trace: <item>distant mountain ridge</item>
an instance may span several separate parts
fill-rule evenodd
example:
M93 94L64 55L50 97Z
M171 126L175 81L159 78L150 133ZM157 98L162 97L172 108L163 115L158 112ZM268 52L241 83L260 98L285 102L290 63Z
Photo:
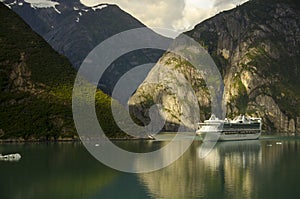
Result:
M89 52L101 42L110 37L118 33L131 29L145 27L141 22L122 10L117 5L105 4L100 4L96 6L90 7L81 4L79 0L59 0L53 1L48 5L31 4L24 0L4 0L4 3L25 20L31 27L35 31L39 34L58 52L68 57L74 67L78 69ZM161 50L145 49L133 52L123 56L111 65L109 70L105 73L99 83L99 87L106 93L111 94L114 86L117 81L123 74L137 65L141 65L147 63L156 63L163 53Z
M51 48L51 46L38 35L15 13L0 3L0 109L0 140L8 140L12 139L21 141L24 140L68 140L79 139L74 124L72 112L72 94L73 86L76 75L76 71L71 65L67 58L59 54ZM125 137L115 124L110 111L112 99L108 96L100 91L96 92L96 106L98 117L102 127L109 137ZM122 109L117 103L113 103L113 106Z
M245 114L263 118L264 130L272 132L300 133L300 85L298 81L300 77L300 17L299 2L294 0L286 1L278 0L274 1L252 0L231 10L222 12L215 16L195 26L193 30L185 33L206 48L216 63L223 77L225 86L225 100L227 104L227 116L232 117L239 114ZM149 119L147 115L148 108L154 103L162 102L168 111L164 113L169 124L165 125L165 130L174 131L180 122L180 104L176 101L166 101L162 99L177 99L168 92L161 89L171 85L164 85L148 87L146 81L157 74L150 72L144 83L140 87L130 101L133 114L146 124ZM158 67L167 67L184 74L195 90L201 110L200 115L202 121L210 115L210 96L205 84L200 84L203 77L193 69L191 65L186 63L170 53L166 53L159 61L152 71L156 71ZM172 82L173 87L180 86L172 79L167 79L166 82ZM193 113L191 113L184 118L190 118ZM148 98L153 93L152 98Z

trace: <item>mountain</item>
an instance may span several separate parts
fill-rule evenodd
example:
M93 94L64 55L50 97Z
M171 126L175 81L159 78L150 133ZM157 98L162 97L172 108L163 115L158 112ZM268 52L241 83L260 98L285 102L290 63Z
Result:
M1 3L0 4L0 75L0 139L41 140L74 139L78 138L73 121L72 110L72 98L71 100L73 86L76 75L76 71L71 65L67 58L55 52L46 41L32 30L20 17ZM96 94L96 106L98 115L98 119L108 136L113 137L124 136L115 124L110 110L111 104L111 98L99 90ZM119 108L117 103L113 104Z
M264 130L271 132L277 132L300 133L300 85L298 81L300 77L300 21L299 2L294 0L286 1L278 0L274 1L252 0L231 10L222 12L215 16L195 26L193 30L185 33L204 47L214 60L224 80L225 87L224 98L226 102L227 116L231 117L242 114L263 118ZM165 126L165 130L174 131L180 122L180 108L182 104L178 103L177 96L169 93L165 88L182 86L171 77L166 77L164 85L148 87L147 81L155 76L159 75L157 71L168 68L184 75L194 89L200 106L200 117L202 121L209 116L211 107L210 94L207 88L202 74L190 64L171 53L166 53L152 70L144 82L130 100L131 112L147 125L149 121L148 110L154 103L162 103L165 116L168 122ZM194 114L191 110L184 118L191 118ZM188 120L185 125L193 127ZM173 100L163 100L168 98Z
M107 4L100 4L96 6L90 7L81 4L79 0L62 0L50 1L40 0L36 1L22 0L3 0L3 2L26 21L32 29L42 36L57 52L66 56L77 70L90 51L96 47L100 43L111 36L130 29L145 27L141 22L122 10L117 5ZM100 80L99 87L108 94L112 93L114 85L123 74L136 66L148 63L156 63L163 53L161 50L149 49L142 49L126 54L111 64L109 68Z

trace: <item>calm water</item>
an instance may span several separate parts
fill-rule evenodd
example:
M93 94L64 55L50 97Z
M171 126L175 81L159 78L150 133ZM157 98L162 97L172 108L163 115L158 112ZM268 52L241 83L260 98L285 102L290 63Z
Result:
M11 144L0 144L0 154L19 152L23 158L18 162L0 162L0 199L7 199L49 199L69 199L84 198L88 199L101 198L195 198L273 198L296 198L300 196L300 140L289 138L265 138L259 141L231 142L218 143L212 152L204 159L199 159L199 148L202 142L196 141L180 159L170 166L156 172L144 174L129 174L116 171L101 164L88 153L81 143L59 143ZM128 141L117 143L124 148L128 147L132 150L139 151L151 147L156 148L166 142L149 142Z

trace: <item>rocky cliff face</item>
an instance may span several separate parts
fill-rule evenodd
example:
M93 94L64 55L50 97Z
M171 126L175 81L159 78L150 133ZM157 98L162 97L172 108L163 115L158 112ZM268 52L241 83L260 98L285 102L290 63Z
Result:
M300 85L298 81L300 76L299 72L300 58L299 48L300 40L300 24L299 5L293 1L287 3L278 1L272 3L265 1L253 0L242 5L232 10L220 13L216 16L201 23L192 30L184 34L193 38L208 50L218 67L223 77L225 86L224 98L227 104L227 116L231 117L238 114L245 114L257 117L262 117L264 121L264 129L270 132L300 132ZM152 89L148 90L145 82L138 90L133 97L130 103L134 110L141 110L143 113L143 105L145 101L141 101L142 97L154 93ZM204 115L206 118L209 113L209 99L207 94L196 90L200 107L206 107ZM196 72L192 72L191 79L187 78L189 82L200 81L204 79ZM166 62L169 58L166 54L159 62L160 67L168 67ZM192 70L192 67L177 62L180 66L185 68L184 75L188 75L187 71ZM171 108L172 118L179 117L175 108ZM170 107L176 107L176 103L168 101ZM175 80L173 86L177 85ZM151 72L147 79L151 77Z
M175 55L172 53L167 53L160 60L153 70L148 75L148 76L144 82L138 89L136 93L130 99L129 104L131 113L147 125L150 123L149 111L154 104L161 104L160 114L166 122L163 130L168 131L177 131L180 125L183 125L189 129L195 129L199 116L203 119L208 114L204 110L210 109L210 94L203 80L201 72L192 67L188 62L180 57ZM198 101L201 106L199 111L197 107ZM193 95L194 91L196 95Z

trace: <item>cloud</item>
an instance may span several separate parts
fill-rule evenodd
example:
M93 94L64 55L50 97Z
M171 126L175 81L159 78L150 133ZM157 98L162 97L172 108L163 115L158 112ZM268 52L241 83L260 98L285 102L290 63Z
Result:
M236 5L241 4L247 1L248 0L185 0L185 7L183 11L182 12L182 18L178 20L174 20L172 24L173 24L173 28L182 32L191 29L196 25L202 21L211 17L222 11L234 8Z
M214 3L214 7L231 7L242 4L243 3L247 1L248 0L215 0Z
M233 8L237 5L247 1L248 0L80 0L84 5L91 6L103 3L117 4L121 8L135 17L147 26L151 28L156 27L166 29L170 29L174 30L178 32L183 32L192 29L195 25L208 18L211 17L221 11Z
M180 0L103 0L81 0L82 3L89 6L94 5L101 3L109 3L116 4L124 10L132 15L144 23L148 26L166 27L168 23L174 20L178 19L182 17L182 11L185 5L184 1Z

